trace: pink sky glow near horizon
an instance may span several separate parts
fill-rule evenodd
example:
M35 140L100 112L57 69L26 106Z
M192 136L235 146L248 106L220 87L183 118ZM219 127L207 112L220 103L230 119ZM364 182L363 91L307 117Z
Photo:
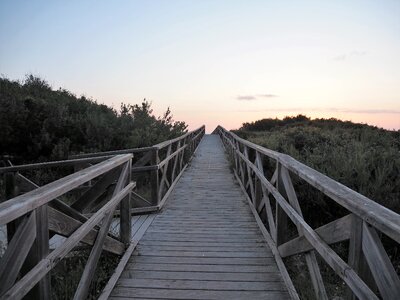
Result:
M145 98L152 103L155 115L162 115L169 106L176 120L185 121L191 130L205 123L209 133L219 124L228 129L238 129L243 122L250 122L264 118L280 118L302 114L312 118L334 118L372 125L391 130L400 130L400 1L393 0L283 1L210 1L157 0L147 1L70 1L64 2L39 0L30 2L0 1L0 75L15 80L22 80L26 74L34 74L46 80L55 89L62 87L79 96L83 95L118 109L121 103L139 103Z

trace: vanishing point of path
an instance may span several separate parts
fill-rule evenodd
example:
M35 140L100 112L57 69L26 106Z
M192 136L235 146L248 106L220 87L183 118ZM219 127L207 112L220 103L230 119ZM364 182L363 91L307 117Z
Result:
M186 170L172 193L163 211L156 216L141 239L136 249L111 294L111 299L268 299L288 299L289 297L271 251L266 243L244 196L240 188L236 183L232 174L220 140L217 135L205 135L192 162Z

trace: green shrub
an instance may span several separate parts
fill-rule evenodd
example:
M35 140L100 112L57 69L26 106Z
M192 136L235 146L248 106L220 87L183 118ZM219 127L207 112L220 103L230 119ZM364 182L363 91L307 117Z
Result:
M28 75L24 82L11 81L5 78L0 78L0 155L14 155L13 163L34 162L41 160L47 160L62 159L73 153L105 151L147 146L181 135L186 131L187 125L180 121L174 121L169 108L162 117L155 117L148 101L144 100L139 104L131 105L122 103L120 112L103 104L99 104L94 101L83 96L77 97L65 89L53 90L43 79Z

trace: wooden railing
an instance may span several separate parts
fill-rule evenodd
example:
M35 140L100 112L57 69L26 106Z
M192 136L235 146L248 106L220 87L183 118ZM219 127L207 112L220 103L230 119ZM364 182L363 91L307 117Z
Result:
M71 156L72 159L94 159L114 155L130 153L137 157L132 166L132 175L134 179L142 176L145 174L149 174L149 185L150 195L146 197L134 192L132 194L133 198L145 204L144 207L132 208L132 213L147 213L161 209L173 187L186 167L189 160L193 154L205 133L205 125L177 138L165 141L150 147L126 149L122 150L83 154Z
M8 166L0 169L0 174L4 174L6 202L0 203L0 225L7 225L7 248L0 261L0 299L20 299L25 296L38 299L50 299L50 284L49 273L60 260L64 258L81 243L92 246L91 251L73 299L84 299L88 294L102 250L120 255L124 254L131 241L131 214L155 211L161 209L173 187L176 183L196 149L205 131L204 126L177 138L151 147L80 155L69 160L14 166L8 161ZM69 166L81 170L41 187L20 173L38 169ZM151 197L148 207L143 207L138 210L131 209L131 195L138 195L134 191L136 184L132 179L150 171ZM53 250L49 252L49 238L55 234L66 237L65 241ZM109 231L111 222L116 215L119 216L119 235ZM72 198L65 196L77 191L78 195L68 203L63 200ZM141 158L134 161L136 154Z
M74 298L79 299L85 298L94 275L93 271L96 266L102 250L107 247L114 252L122 253L126 245L130 240L130 232L129 193L136 185L130 181L131 154L117 156L41 187L8 200L0 204L0 225L7 224L8 247L0 261L0 291L1 299L20 299L37 285L30 295L30 298L50 299L49 271L75 247L80 242L84 242L93 246ZM108 202L91 217L87 218L57 198L101 175L115 174L114 170L118 170L118 180L111 198ZM120 238L111 237L107 235L114 213L115 208L121 202L120 227ZM62 244L51 252L49 252L49 230L68 237ZM79 215L79 220L67 213L73 210L75 215ZM101 222L101 226L97 230L95 226ZM19 275L23 276L15 283Z
M262 147L243 139L219 126L214 133L219 134L226 150L231 158L235 175L247 198L266 239L274 253L279 267L289 288L292 298L298 298L298 295L287 272L282 259L298 254L304 254L315 294L317 299L328 299L323 278L317 260L316 253L321 257L346 284L348 288L347 298L372 299L400 299L400 280L381 242L382 233L390 238L393 243L400 244L400 216L394 212L288 156ZM291 176L297 176L347 210L349 214L334 221L314 229L304 220L303 216ZM342 241L349 241L347 262L332 249L331 245ZM287 240L289 233L288 218L292 221L297 231L297 237ZM266 178L268 160L275 161L271 179Z

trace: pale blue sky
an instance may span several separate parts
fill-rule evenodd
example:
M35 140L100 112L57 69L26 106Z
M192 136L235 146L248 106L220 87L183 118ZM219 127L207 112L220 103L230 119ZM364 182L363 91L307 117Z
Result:
M231 128L239 127L242 122L263 118L305 113L313 117L335 117L392 128L400 129L400 1L159 1L4 1L0 2L0 74L12 79L23 79L28 72L45 78L54 88L63 87L78 95L84 94L106 104L118 107L120 102L138 103L143 97L151 100L156 113L161 114L169 105L177 119L186 121L192 128L205 123L210 131L218 124Z

